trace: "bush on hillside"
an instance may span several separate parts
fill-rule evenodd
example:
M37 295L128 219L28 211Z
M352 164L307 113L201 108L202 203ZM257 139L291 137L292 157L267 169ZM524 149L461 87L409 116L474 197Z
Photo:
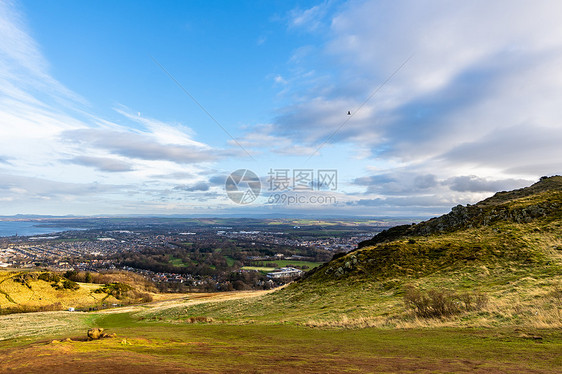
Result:
M106 284L102 286L94 291L96 293L106 293L111 296L126 303L141 302L149 302L153 301L152 295L146 292L139 291L128 285L123 283L115 282L117 283L112 283Z
M488 299L486 295L475 293L467 293L458 294L452 291L444 289L432 289L425 292L410 285L406 290L404 297L404 302L407 308L411 309L418 317L427 318L440 318L462 313L468 311L480 310L487 305Z
M57 274L50 272L44 272L46 273L41 273L38 277L39 280L42 280L46 282L52 282L57 283L60 281L61 277Z
M106 293L112 296L117 299L121 299L125 297L127 293L133 289L132 287L126 284L116 282L118 283L112 283L106 284L99 288L94 291L97 293Z
M35 280L37 279L37 275L36 273L28 272L23 272L25 273L20 273L16 275L12 278L14 282L20 283L30 289L32 289L30 282Z

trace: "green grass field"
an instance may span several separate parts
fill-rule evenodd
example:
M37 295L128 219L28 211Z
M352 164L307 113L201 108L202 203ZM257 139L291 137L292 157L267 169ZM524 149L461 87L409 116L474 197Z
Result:
M314 328L287 323L266 324L258 323L232 324L224 323L194 323L144 318L151 313L149 308L136 307L134 311L122 313L53 313L50 319L61 321L50 328L36 326L40 331L34 335L27 331L7 339L1 334L6 332L3 319L11 316L0 317L0 356L2 360L1 372L32 373L36 372L63 373L71 372L96 373L102 368L107 372L140 373L151 372L155 373L272 372L296 373L307 372L338 373L355 372L415 372L448 373L453 372L496 373L557 373L562 366L562 335L560 330L503 328L488 329L428 328L404 329L364 328L360 329ZM117 338L88 341L84 339L87 327L104 327L108 332L117 334ZM38 316L25 314L16 316L25 324L25 319L37 320ZM63 323L66 318L69 322L65 328Z
M183 262L182 259L178 258L176 258L172 256L170 260L169 261L170 264L175 266L178 267L185 267L189 265L189 264Z
M275 270L275 268L273 267L267 267L249 266L244 266L240 269L245 270L253 270L263 272L271 272Z
M231 267L234 265L235 261L234 259L228 256L224 256L224 257L226 261L228 266Z
M264 261L264 265L266 266L270 266L276 263L278 267L288 267L286 266L301 267L306 266L310 269L314 268L318 266L322 265L322 263L316 262L303 261L289 260L276 260L272 261Z

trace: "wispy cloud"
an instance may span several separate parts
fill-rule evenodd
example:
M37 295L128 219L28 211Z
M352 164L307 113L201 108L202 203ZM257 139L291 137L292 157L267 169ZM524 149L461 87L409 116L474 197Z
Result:
M7 96L19 101L37 104L42 104L30 91L46 93L58 101L71 100L84 103L84 99L68 89L49 74L48 70L49 66L34 39L30 37L21 13L14 1L2 1L0 5L0 43L0 83L0 92Z
M199 182L194 184L188 185L179 185L174 187L174 190L178 190L190 192L203 191L207 191L210 189L210 185L207 183L203 182Z
M101 157L81 156L77 156L67 161L79 165L88 166L96 168L101 171L108 172L125 172L133 170L132 164L119 160L111 158Z
M255 126L242 136L236 139L237 143L255 152L261 152L265 150L273 153L282 155L301 156L307 154L311 154L315 151L314 147L296 144L292 138L284 135L275 135L274 127L271 124ZM230 144L234 145L233 140Z
M324 19L328 13L328 9L332 2L330 1L324 1L323 3L316 5L306 9L302 9L298 8L291 11L289 19L289 27L294 28L303 28L309 31L314 31L318 29L325 24Z
M163 144L156 141L149 136L126 132L109 131L97 129L82 129L76 130L66 131L62 133L62 138L75 144L108 150L109 152L126 157L144 160L159 160L170 161L183 164L195 163L216 160L217 156L214 152L201 150L195 147L172 144Z

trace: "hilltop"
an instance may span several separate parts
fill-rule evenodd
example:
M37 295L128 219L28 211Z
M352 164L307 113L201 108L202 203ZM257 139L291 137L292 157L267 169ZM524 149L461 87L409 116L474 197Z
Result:
M517 263L521 266L527 267L532 265L541 266L545 269L550 266L559 267L562 256L562 176L544 177L538 182L529 187L507 192L498 192L493 196L476 204L467 206L457 205L448 214L416 224L398 226L382 232L369 240L359 243L358 249L341 258L327 264L308 276L312 279L322 279L326 276L331 276L339 279L356 276L377 279L382 279L392 276L414 276L419 277L434 272L486 265L498 266Z
M562 176L554 176L552 177L542 177L540 181L531 186L511 191L498 192L493 196L474 205L469 204L466 206L458 205L452 209L450 213L418 224L397 226L382 232L370 240L359 243L359 248L386 242L409 236L424 236L492 225L496 223L529 223L537 219L560 220L562 215Z

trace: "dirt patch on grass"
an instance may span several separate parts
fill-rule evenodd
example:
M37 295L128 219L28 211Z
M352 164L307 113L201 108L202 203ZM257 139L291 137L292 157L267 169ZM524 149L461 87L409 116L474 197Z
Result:
M2 362L0 373L36 373L40 372L57 374L78 373L101 373L99 372L130 374L147 373L191 373L202 372L182 365L166 362L160 357L151 355L127 352L94 352L82 353L74 351L72 344L87 344L85 343L69 343L63 342L61 343L30 347L25 349L3 351L0 355Z

